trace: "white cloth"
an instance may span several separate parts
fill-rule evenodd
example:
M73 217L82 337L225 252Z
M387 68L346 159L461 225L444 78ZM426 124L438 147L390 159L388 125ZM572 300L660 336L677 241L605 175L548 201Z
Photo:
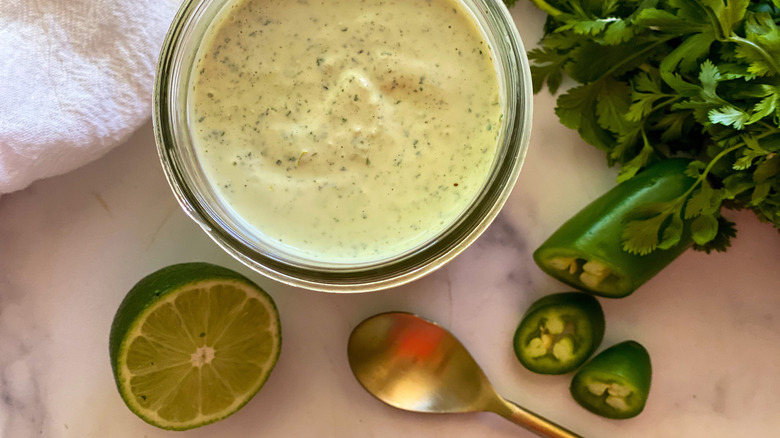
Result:
M35 180L64 173L97 158L126 139L151 116L152 89L156 64L164 37L179 5L179 0L0 0L0 194L22 189Z

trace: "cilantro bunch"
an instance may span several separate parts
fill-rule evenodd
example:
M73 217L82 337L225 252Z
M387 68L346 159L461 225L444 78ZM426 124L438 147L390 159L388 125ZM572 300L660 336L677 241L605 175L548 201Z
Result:
M671 201L641 207L623 229L623 248L630 253L643 254L674 246L680 241L684 221L689 224L697 249L725 251L735 233L734 224L720 215L722 208L751 209L762 220L780 229L780 25L780 1L718 0L562 0L556 1L532 0L548 14L540 45L529 53L535 93L545 84L552 93L558 92L565 74L577 83L557 97L556 113L563 125L577 130L585 141L605 152L609 165L620 165L619 182L630 178L652 162L678 156L692 159L686 172L697 181L687 193Z

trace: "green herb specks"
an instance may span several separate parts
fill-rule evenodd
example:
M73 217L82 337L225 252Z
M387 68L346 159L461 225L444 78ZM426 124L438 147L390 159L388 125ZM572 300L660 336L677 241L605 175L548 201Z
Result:
M450 13L456 3L451 0L429 0L423 8L412 2L387 2L383 0L266 3L261 0L238 0L219 25L209 31L192 80L191 120L197 121L191 133L210 181L232 181L229 187L215 187L242 219L289 250L334 260L370 259L413 247L452 221L468 206L489 170L501 121L497 79L488 49L468 14Z

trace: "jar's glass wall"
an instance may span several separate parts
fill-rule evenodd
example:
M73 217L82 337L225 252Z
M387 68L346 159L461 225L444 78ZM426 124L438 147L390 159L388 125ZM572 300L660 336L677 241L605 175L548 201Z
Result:
M413 280L441 266L460 252L481 234L498 212L509 194L520 170L528 143L530 127L530 77L523 47L511 18L503 5L493 0L467 0L463 2L483 30L494 53L500 87L503 112L502 130L499 136L499 151L493 164L493 170L483 189L468 209L440 236L413 250L386 260L361 264L333 264L312 261L281 252L265 243L222 199L211 186L195 153L189 131L187 103L191 72L197 50L211 21L229 1L224 0L206 1L192 1L183 4L167 38L162 52L155 91L155 128L161 160L170 184L184 210L224 249L245 264L263 274L282 282L313 289L331 291L362 291L386 288Z

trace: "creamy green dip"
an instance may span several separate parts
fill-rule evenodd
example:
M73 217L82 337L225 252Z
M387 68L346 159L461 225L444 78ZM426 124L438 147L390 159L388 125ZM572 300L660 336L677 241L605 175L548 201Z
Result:
M196 59L188 101L189 125L197 155L218 195L267 243L304 258L337 263L363 263L390 257L422 245L459 217L482 188L495 156L501 121L498 81L491 50L472 16L455 0L240 0L227 4L208 31Z

